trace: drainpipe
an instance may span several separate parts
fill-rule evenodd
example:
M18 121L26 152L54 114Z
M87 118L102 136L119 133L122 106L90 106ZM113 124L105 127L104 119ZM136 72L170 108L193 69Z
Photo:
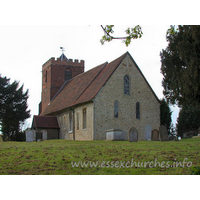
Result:
M73 111L73 140L75 140L75 112L73 108L70 108L71 111Z

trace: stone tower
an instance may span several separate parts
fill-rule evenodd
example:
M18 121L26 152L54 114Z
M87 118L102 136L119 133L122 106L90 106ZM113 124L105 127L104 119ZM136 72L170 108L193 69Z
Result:
M68 81L78 75L82 73L84 73L84 60L79 61L74 59L74 63L72 59L67 59L63 52L62 55L56 60L54 57L50 59L45 63L43 64L42 69L42 100L39 105L39 115L51 101L55 96L59 90L63 85L66 81Z

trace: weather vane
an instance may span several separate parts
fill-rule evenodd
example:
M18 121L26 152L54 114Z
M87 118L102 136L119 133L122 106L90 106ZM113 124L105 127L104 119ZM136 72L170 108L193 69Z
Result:
M62 54L63 54L65 50L64 47L60 47L60 48L62 52Z

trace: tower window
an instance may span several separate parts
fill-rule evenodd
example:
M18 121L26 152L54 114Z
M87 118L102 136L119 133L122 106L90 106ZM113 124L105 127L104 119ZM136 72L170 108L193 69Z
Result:
M114 117L117 118L118 118L118 103L117 99L114 103Z
M45 72L45 83L47 83L47 69Z
M140 119L140 103L138 101L136 104L136 119Z
M124 78L124 94L130 94L130 84L129 77L126 75Z
M67 81L71 79L72 77L72 71L70 69L66 69L65 72L65 81Z

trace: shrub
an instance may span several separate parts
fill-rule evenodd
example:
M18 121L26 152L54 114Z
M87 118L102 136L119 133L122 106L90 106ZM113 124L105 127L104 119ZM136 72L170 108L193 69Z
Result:
M24 132L17 132L15 136L15 139L13 140L18 141L26 141L25 134Z

